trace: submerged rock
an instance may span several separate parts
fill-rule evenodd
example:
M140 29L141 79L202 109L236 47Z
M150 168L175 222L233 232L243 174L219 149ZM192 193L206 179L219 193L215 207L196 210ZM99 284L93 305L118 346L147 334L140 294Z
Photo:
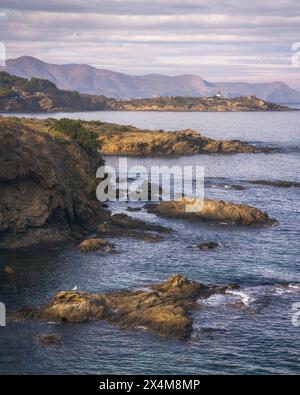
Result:
M184 198L179 201L164 201L157 205L151 204L146 205L145 207L148 211L157 215L165 217L180 218L197 221L211 222L231 224L237 224L250 226L271 225L276 223L276 219L270 219L269 216L258 209L244 204L237 204L220 200L216 200L208 199L204 200L203 207L200 200Z
M51 333L45 333L38 336L38 338L39 344L45 346L55 344L61 344L62 342L62 336L57 334Z
M259 185L270 186L286 188L300 188L300 184L299 182L289 181L284 181L276 180L278 181L262 180L253 180L255 181L250 181L250 183Z
M196 248L200 250L209 250L214 249L220 246L221 246L221 244L216 242L210 241L211 242L202 243L195 245L194 245L191 247Z
M132 212L137 212L142 211L142 207L133 207L129 206L128 208L127 206L127 211Z
M18 317L70 323L80 323L92 320L104 320L117 325L122 329L136 328L135 329L143 328L156 335L167 336L183 339L189 336L192 330L192 319L188 313L199 306L196 302L198 298L206 298L216 293L224 293L229 289L236 289L236 285L205 285L201 283L188 280L186 277L177 274L172 276L166 281L162 283L151 285L146 290L126 291L111 293L98 293L90 294L80 291L62 291L56 294L49 304L37 310L23 310Z
M97 239L88 239L83 241L78 245L78 249L82 252L91 252L95 251L99 252L103 252L116 253L115 249L113 245L107 241L103 239L95 238Z

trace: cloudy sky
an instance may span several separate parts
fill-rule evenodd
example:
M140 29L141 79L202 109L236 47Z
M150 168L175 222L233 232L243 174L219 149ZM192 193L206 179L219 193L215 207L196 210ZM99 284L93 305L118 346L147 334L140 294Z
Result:
M294 42L300 42L300 0L136 0L49 0L45 1L27 0L0 0L0 42L5 43L8 59L29 54L51 63L86 63L94 66L132 74L160 73L173 75L187 73L197 74L211 81L245 81L254 82L281 80L300 90L300 66L293 66L291 59L293 54L291 47Z

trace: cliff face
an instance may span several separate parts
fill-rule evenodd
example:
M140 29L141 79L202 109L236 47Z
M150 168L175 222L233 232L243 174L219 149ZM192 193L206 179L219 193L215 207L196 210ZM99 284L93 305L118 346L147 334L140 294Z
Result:
M89 230L95 229L101 219L108 214L101 209L95 195L96 185L95 175L99 160L96 155L89 154L77 144L64 135L52 135L44 130L40 130L36 125L16 120L0 118L0 249L8 250L21 247L26 247L69 240Z

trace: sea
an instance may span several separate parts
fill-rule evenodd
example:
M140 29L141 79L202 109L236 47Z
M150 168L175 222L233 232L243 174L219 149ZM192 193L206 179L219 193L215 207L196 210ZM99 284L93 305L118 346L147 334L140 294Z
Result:
M168 158L128 158L129 165L142 165L148 168L153 165L198 165L204 167L206 197L253 205L277 219L278 226L257 228L237 226L206 224L159 218L145 211L127 212L128 207L144 206L141 202L111 202L108 207L114 212L125 212L134 217L173 228L174 232L157 244L126 238L113 239L118 254L82 254L72 245L40 251L0 254L0 301L5 303L8 314L25 306L40 306L51 299L57 291L71 289L75 286L89 292L105 292L126 289L140 289L152 283L163 281L173 274L180 273L192 280L214 284L237 283L240 287L239 291L198 301L203 307L192 313L194 325L191 338L180 341L150 334L141 329L123 331L105 322L92 322L80 324L60 324L7 320L7 327L0 327L0 374L260 374L300 374L300 255L300 189L269 186L250 183L256 180L280 180L300 182L300 111L288 112L202 113L191 112L102 112L39 114L14 114L10 115L43 118L68 118L106 121L149 129L172 131L186 129L193 129L206 136L219 139L239 139L256 145L274 147L273 153L237 154L206 154ZM38 339L44 332L62 336L62 344L41 345ZM221 245L215 250L201 251L190 246L207 241L216 241ZM106 157L106 164L117 165L117 157ZM14 276L5 273L3 269L8 264L15 272Z

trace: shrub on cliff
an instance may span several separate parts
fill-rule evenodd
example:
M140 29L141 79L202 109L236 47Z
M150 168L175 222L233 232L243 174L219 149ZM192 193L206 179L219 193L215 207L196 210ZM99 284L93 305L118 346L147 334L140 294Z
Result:
M66 118L62 118L54 121L53 130L61 132L71 137L74 141L80 145L86 150L90 152L96 152L99 145L97 139L98 135L94 132L88 130L84 128L80 120L74 120Z

